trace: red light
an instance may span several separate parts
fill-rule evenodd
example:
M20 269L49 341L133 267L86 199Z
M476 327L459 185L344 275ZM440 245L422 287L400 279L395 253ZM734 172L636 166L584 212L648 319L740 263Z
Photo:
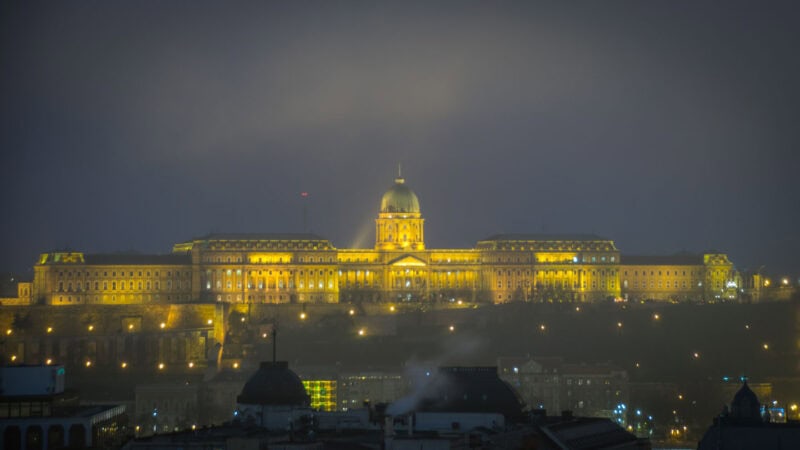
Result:
M308 192L301 192L301 197L307 197L309 196Z

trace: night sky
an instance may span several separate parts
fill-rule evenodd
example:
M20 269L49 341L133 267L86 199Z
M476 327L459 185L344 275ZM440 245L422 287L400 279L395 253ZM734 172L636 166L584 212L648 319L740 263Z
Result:
M402 164L404 177L420 198L428 248L471 247L480 239L500 232L595 233L613 239L624 254L660 254L717 249L728 253L739 269L764 267L773 274L800 273L800 187L800 4L796 2L587 2L581 3L441 2L282 2L254 5L174 1L166 2L54 2L43 5L4 1L0 11L0 178L2 197L0 270L29 271L39 252L62 248L94 252L169 252L173 243L212 232L303 232L301 192L307 191L311 231L331 239L336 247L372 246L378 203Z

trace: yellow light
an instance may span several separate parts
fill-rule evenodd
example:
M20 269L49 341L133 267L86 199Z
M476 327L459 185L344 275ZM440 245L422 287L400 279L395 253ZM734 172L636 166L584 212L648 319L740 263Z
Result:
M90 360L87 360L85 363L86 368L91 367L92 363Z
M233 368L236 369L240 368L239 367L239 363L238 362L234 362L233 364Z
M395 310L395 306L393 305L391 305L389 309L390 309L391 312L394 312Z
M163 322L160 323L160 328L163 329L166 327L166 324Z
M449 331L453 332L455 329L454 325L450 325L449 327Z
M746 324L745 327L745 329L749 330L750 329L750 325L748 324Z
M17 357L16 355L11 355L11 361L16 361Z
M189 368L193 368L194 367L194 363L193 362L189 362L188 365Z
M88 325L88 331L91 331L89 332L93 331L94 328L93 325Z
M212 319L208 319L207 322L208 325L212 325L213 324L213 320Z
M545 331L546 330L546 326L545 324L541 324L539 328L540 328L541 331Z
M11 335L13 331L13 330L9 328L9 329L6 330L6 334L9 335Z
M679 400L683 400L683 396L682 394L678 394L678 398Z
M196 424L193 424L191 427L192 430L196 430Z
M159 363L158 365L158 369L161 370L163 370L165 366L164 363Z
M128 330L133 330L134 326L133 324L129 324L128 326Z
M796 404L791 404L790 406L790 410L793 411L797 411L798 407L798 405Z
M463 301L462 303L462 300L458 300L457 303L458 305L462 305Z
M575 310L576 312L580 312L580 307L578 306L576 306Z
M769 344L768 343L764 343L763 345L763 349L766 350L770 349L769 348Z
M245 317L241 317L240 321L243 322L245 322L246 318L245 320Z
M653 316L653 319L656 320L660 320L660 315L657 313L656 312Z
M266 339L268 335L266 334L268 333L262 333L262 338Z
M299 317L301 320L305 320L307 318L307 314L305 312L301 312L299 316Z
M784 285L788 285L789 283L789 282L788 278L783 278L782 280L782 284Z
M636 368L640 368L640 363L638 362L636 362L635 365Z
M127 367L127 363L126 362L122 362L120 365L121 368L125 369Z
M349 310L349 315L351 315L351 316L355 314L355 311L352 309Z
M699 358L700 354L698 352L694 352L693 355L693 356L695 359Z
M363 329L359 329L358 334L360 336L364 336L365 332L366 331L362 328Z
M46 365L51 365L52 363L52 359L48 358L45 362Z
M135 430L137 433L140 429L140 426L137 425L135 428Z
M52 327L47 327L47 333L52 333L53 329Z
M620 328L624 325L623 324L622 322L617 322L617 327Z

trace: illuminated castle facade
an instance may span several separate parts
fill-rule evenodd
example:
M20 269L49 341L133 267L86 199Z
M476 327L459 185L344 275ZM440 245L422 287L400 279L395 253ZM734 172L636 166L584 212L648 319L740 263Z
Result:
M426 249L424 237L424 223L417 195L398 177L382 198L376 224L376 241L373 249L336 249L329 240L310 234L213 234L174 245L171 255L105 255L64 252L43 253L34 268L33 283L20 283L18 302L49 305L174 303L195 302L268 303L412 302L479 302L502 303L513 301L591 302L614 299L697 300L729 299L737 295L738 276L725 254L684 255L664 257L622 257L613 241L592 235L498 235L479 241L473 249Z

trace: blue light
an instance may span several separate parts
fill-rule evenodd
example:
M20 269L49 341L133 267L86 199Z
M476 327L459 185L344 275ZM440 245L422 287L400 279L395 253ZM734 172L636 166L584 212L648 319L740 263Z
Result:
M636 415L641 415L641 411L637 409L636 411Z
M723 376L722 379L723 381L727 382L729 381L729 377L727 376Z

